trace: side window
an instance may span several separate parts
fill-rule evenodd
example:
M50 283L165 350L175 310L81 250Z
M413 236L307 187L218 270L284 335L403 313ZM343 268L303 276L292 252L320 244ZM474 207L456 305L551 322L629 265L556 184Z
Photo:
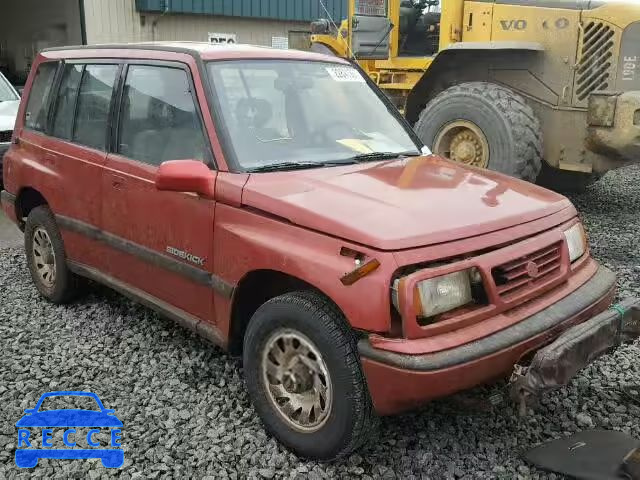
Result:
M39 131L44 131L46 127L48 98L53 84L56 71L58 66L58 62L47 62L39 65L30 91L25 114L25 127Z
M75 64L65 65L55 105L55 109L53 121L52 135L59 138L67 139L71 139L72 130L76 99L82 75L84 65Z
M202 127L193 98L187 74L184 70L176 68L138 65L131 65L128 69L122 100L119 125L118 154L153 165L159 165L166 160L197 159L202 160L206 158L205 140Z
M73 140L78 143L101 150L105 149L109 113L113 89L118 69L118 65L87 65L82 76L77 102Z

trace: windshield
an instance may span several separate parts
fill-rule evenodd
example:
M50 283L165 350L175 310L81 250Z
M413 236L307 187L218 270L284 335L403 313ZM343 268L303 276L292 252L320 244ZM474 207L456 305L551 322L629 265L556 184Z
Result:
M0 72L0 102L6 101L10 101L19 100L19 98L16 94L15 90L13 88L2 74Z
M330 63L272 60L210 62L208 68L233 151L241 169L250 170L281 166L302 165L310 168L316 165L349 163L378 159L382 156L419 155L419 149L403 126L389 111L384 103L368 85L356 69L347 65Z

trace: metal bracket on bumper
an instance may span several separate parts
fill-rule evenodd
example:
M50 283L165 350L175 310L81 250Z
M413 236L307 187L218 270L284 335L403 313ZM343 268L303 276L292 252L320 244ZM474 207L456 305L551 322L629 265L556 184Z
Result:
M510 380L510 395L519 405L520 416L526 415L528 404L542 393L565 385L584 367L606 352L640 336L640 299L628 298L614 305L607 310L588 320L567 330L552 343L536 352L528 366L516 365Z

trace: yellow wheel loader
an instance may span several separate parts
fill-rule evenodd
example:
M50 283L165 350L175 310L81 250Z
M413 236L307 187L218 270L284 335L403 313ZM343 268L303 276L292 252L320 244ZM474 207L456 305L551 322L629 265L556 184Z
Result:
M640 1L578 0L349 0L348 17L337 24L325 19L312 23L312 50L355 59L404 114L422 139L434 152L463 163L491 169L531 181L540 180L557 188L580 189L609 170L640 159Z

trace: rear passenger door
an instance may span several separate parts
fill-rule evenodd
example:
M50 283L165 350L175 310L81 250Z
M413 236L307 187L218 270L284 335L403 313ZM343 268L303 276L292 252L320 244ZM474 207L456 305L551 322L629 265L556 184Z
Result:
M214 201L189 193L159 191L154 187L159 164L169 160L199 160L211 165L212 157L206 138L190 70L181 64L148 62L138 63L132 62L126 68L123 75L117 119L118 127L112 139L112 153L108 156L103 181L103 220L105 233L111 248L108 256L109 274L126 285L150 294L152 302L164 301L195 317L213 322L213 298L210 281L213 265L213 243Z
M96 241L96 233L101 227L101 183L102 169L106 160L106 149L109 130L109 119L113 101L115 84L121 67L119 63L83 60L63 63L57 82L57 90L52 105L46 139L42 141L43 152L41 157L44 167L53 173L51 178L57 199L52 207L61 230L69 260L98 269L104 268L105 246Z

